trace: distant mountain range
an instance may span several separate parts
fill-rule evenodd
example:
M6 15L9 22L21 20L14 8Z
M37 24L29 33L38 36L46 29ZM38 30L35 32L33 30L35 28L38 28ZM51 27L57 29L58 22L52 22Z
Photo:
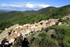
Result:
M0 12L9 12L11 10L6 10L0 9Z
M70 14L70 5L65 5L67 6L58 7L60 8L52 7L43 8L37 11L32 10L22 11L10 11L10 12L7 10L3 11L5 10L1 10L0 13L0 28L1 26L0 30L2 28L3 29L14 24L23 24L30 23L39 22L39 21L48 19L53 18L60 18Z
M57 8L55 7L54 7L50 6L52 7L48 7L38 10L37 14L39 12L40 13L45 12L43 11L48 11L50 9ZM0 12L9 12L14 10L8 10L0 9ZM25 12L23 13L35 12L35 10L27 10L22 12ZM40 12L41 10L42 12ZM46 10L46 8L47 8L47 9Z

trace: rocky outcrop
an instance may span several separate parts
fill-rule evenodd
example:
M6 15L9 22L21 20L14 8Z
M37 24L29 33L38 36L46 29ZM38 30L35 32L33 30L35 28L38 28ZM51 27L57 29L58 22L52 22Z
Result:
M41 31L42 29L45 29L51 26L58 24L58 26L61 26L63 23L59 21L59 19L49 19L49 20L43 20L39 22L37 22L33 24L24 24L24 25L19 25L19 24L16 24L16 25L11 26L9 28L6 28L4 31L2 31L2 33L0 34L0 44L4 43L3 45L14 45L18 38L20 38L22 36L23 39L24 41L24 38L26 38L28 34L29 35L29 34L32 34L33 32L38 32L38 31ZM50 30L47 33L49 36L53 36L54 32L56 31L52 29ZM69 18L70 16L67 16L63 18ZM4 41L4 38L6 40L5 42L3 42ZM51 32L50 34L49 32ZM6 41L8 41L6 42Z
M23 39L25 37L32 32L34 32L41 31L43 27L44 29L50 26L55 25L58 21L58 19L50 19L48 20L43 20L39 22L33 24L29 24L21 25L18 24L11 26L10 27L5 29L0 35L0 44L4 38L8 39L6 40L10 42L8 43L14 43L16 37L17 39L19 36L23 36ZM6 44L7 44L7 43L6 42Z

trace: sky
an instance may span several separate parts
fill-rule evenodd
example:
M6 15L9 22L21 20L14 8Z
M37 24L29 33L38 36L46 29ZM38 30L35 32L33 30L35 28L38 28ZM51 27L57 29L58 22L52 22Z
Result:
M6 10L19 11L32 10L38 10L42 8L45 8L50 6L59 7L67 5L70 5L70 0L0 0L0 11L1 9Z

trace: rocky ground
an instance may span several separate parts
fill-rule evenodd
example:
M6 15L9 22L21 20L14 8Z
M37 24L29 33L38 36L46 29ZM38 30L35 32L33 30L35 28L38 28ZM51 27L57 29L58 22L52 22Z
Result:
M54 25L57 25L60 26L64 24L66 24L64 22L60 21L60 19L49 19L49 20L42 20L42 21L32 24L19 25L19 24L16 24L16 25L11 26L9 28L6 28L5 30L1 32L1 34L0 34L0 44L2 44L2 41L4 41L5 38L5 42L3 42L4 43L4 45L8 45L11 44L14 45L12 47L15 47L14 44L17 43L17 41L19 39L19 42L20 42L20 39L19 38L22 36L22 39L21 40L24 40L24 38L28 38L28 42L31 43L31 41L30 40L32 40L34 37L38 36L41 33L42 30L44 32L47 31L47 29L48 29L47 35L50 36L51 34L55 34L55 30L51 29L49 30L48 28ZM70 19L70 16L66 16L62 18L61 19ZM33 34L35 34L33 35ZM32 37L30 38L30 37ZM32 35L32 36L31 35ZM31 39L32 38L32 39ZM7 42L6 42L7 41Z

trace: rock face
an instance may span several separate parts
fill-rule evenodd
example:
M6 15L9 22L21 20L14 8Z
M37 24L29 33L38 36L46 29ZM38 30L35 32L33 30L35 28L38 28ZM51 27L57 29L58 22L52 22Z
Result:
M59 26L62 25L62 22L59 22L58 24Z
M66 16L61 19L70 19L70 15Z
M2 30L0 30L0 33L2 33Z
M3 43L8 45L12 43L13 45L16 40L16 38L20 37L21 36L24 38L29 34L32 32L36 32L41 31L44 27L44 29L50 26L55 25L58 21L58 19L50 19L48 20L43 20L39 22L32 24L19 25L18 24L11 26L10 27L5 29L0 35L0 44L2 44L2 42L4 39L4 38L9 42L5 42Z

